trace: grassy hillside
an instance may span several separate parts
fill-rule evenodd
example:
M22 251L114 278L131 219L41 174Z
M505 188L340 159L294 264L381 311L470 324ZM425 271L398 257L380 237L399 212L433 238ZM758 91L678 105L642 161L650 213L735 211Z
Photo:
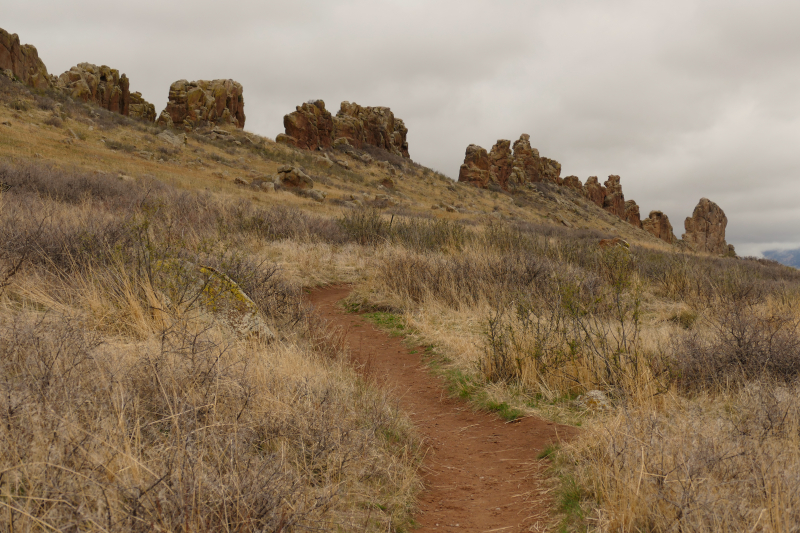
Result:
M798 399L800 273L770 261L685 254L615 218L566 189L542 185L516 196L466 187L419 165L378 152L330 152L329 157L291 149L243 131L216 136L194 131L179 147L160 140L158 128L25 89L0 78L0 132L1 231L0 362L0 492L5 509L18 528L45 529L79 524L87 529L211 529L222 520L231 528L276 530L308 527L374 530L407 527L417 489L418 442L413 430L382 393L348 367L342 348L302 305L301 288L332 282L353 283L348 309L372 310L429 346L427 359L457 394L507 417L537 415L582 426L581 438L550 453L559 496L554 524L567 529L675 531L787 531L800 521L800 403ZM275 337L243 335L226 320L224 290L198 264L225 274L249 296ZM278 187L273 193L234 183L270 177L285 163L303 167L327 197L322 203ZM632 247L598 248L599 238L623 236Z

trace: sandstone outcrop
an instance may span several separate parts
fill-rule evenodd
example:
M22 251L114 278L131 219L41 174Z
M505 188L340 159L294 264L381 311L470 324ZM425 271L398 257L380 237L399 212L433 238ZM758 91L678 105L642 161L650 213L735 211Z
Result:
M326 109L324 101L316 100L297 106L295 111L284 117L285 133L277 136L276 141L309 150L322 149L345 145L359 149L367 145L375 146L402 157L409 158L408 145L406 138L408 130L401 119L395 117L389 107L367 107L345 101L341 103L339 112L334 116Z
M584 186L584 194L586 198L597 205L602 208L606 197L606 191L604 187L600 185L597 176L590 176L587 180Z
M166 126L185 127L192 128L209 123L220 123L234 125L239 128L243 128L245 123L243 92L242 85L232 79L211 81L201 80L190 82L183 80L176 81L170 87L168 104L159 116L158 124Z
M12 75L28 86L38 89L45 89L52 86L52 81L43 62L39 57L37 49L32 45L21 45L17 34L11 34L0 28L0 71L10 70Z
M512 146L511 141L502 139L497 142L488 153L482 147L475 145L469 145L466 151L464 163L460 166L459 181L465 182L481 188L487 188L490 184L494 184L507 191L511 191L532 183L547 181L560 185L564 181L560 178L561 166L557 161L541 157L537 149L531 147L528 134L523 134Z
M460 168L458 181L468 183L480 188L487 188L490 181L489 164L489 156L487 151L478 145L470 144L466 150L465 159Z
M109 111L151 122L155 121L155 107L144 99L139 92L130 93L130 81L125 74L120 74L119 70L103 65L99 66L84 62L73 67L68 71L61 74L56 81L56 87L70 95L73 99L93 103Z
M142 96L140 92L130 93L129 108L129 116L141 120L149 122L155 122L156 118L156 112L154 104L147 102Z
M677 240L673 232L673 229L667 216L662 211L651 211L648 218L642 221L642 228L661 240L670 244L675 244Z
M625 201L620 182L620 177L617 175L610 175L604 184L605 191L605 195L602 206L604 210L625 220Z
M129 112L130 101L129 80L125 74L120 75L119 71L105 65L99 66L88 63L81 63L60 75L57 82L57 88L69 93L74 100L80 100L86 102L90 101L107 110L128 116Z
M642 224L640 216L640 211L639 207L634 200L626 200L624 206L624 220L634 226L641 229L642 228Z
M692 216L686 218L684 223L685 231L682 238L694 251L716 254L730 254L730 248L725 239L725 234L727 223L727 218L723 210L715 203L706 198L701 198L694 210Z

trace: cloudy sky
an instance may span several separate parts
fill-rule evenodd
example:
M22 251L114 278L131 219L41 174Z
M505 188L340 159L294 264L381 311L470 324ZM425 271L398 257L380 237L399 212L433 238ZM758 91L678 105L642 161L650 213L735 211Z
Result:
M563 177L620 174L626 198L636 200L645 215L654 208L668 213L678 237L699 198L706 196L719 204L729 217L728 238L741 254L756 254L764 249L800 246L800 1L676 0L497 1L455 0L242 0L235 2L142 0L135 2L29 0L3 3L0 26L36 47L50 72L58 74L83 61L112 66L129 75L132 90L138 90L161 111L166 104L169 85L179 79L232 78L244 84L246 129L273 138L282 130L282 116L304 101L321 98L334 113L342 100L389 107L407 124L411 157L456 179L466 146L472 142L488 149L500 138L514 139L527 132L542 155L561 161Z

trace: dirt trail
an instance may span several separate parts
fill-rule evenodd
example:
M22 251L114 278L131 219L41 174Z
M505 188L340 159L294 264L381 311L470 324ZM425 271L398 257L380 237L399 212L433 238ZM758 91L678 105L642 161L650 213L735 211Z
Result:
M411 354L400 340L376 329L359 315L346 313L335 304L350 294L348 286L332 286L313 291L308 298L319 314L333 326L343 328L353 359L368 368L369 372L398 396L401 408L407 412L425 439L428 447L422 475L427 488L420 497L420 512L414 517L421 526L417 532L454 531L508 533L526 531L543 531L548 520L548 506L551 502L541 481L545 463L536 457L549 443L573 436L576 429L533 418L526 418L508 424L494 414L473 412L465 402L449 398L440 379L432 376L422 363L419 354Z

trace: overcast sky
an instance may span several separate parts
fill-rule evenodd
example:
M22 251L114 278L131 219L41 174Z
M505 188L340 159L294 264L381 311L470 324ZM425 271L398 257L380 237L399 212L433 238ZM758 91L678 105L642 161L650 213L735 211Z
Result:
M407 125L411 158L456 179L468 143L490 148L499 138L514 140L526 132L542 155L562 162L562 177L620 174L626 199L636 199L644 216L655 208L666 212L680 238L684 219L704 195L719 204L728 215L728 239L741 255L800 244L800 1L599 0L575 1L295 0L213 1L141 0L137 2L3 0L0 27L35 45L50 72L57 75L82 61L112 66L129 75L131 86L161 110L166 104L169 85L176 80L231 78L243 83L247 130L273 138L283 130L281 117L306 100L322 98L334 114L342 100L391 108Z

